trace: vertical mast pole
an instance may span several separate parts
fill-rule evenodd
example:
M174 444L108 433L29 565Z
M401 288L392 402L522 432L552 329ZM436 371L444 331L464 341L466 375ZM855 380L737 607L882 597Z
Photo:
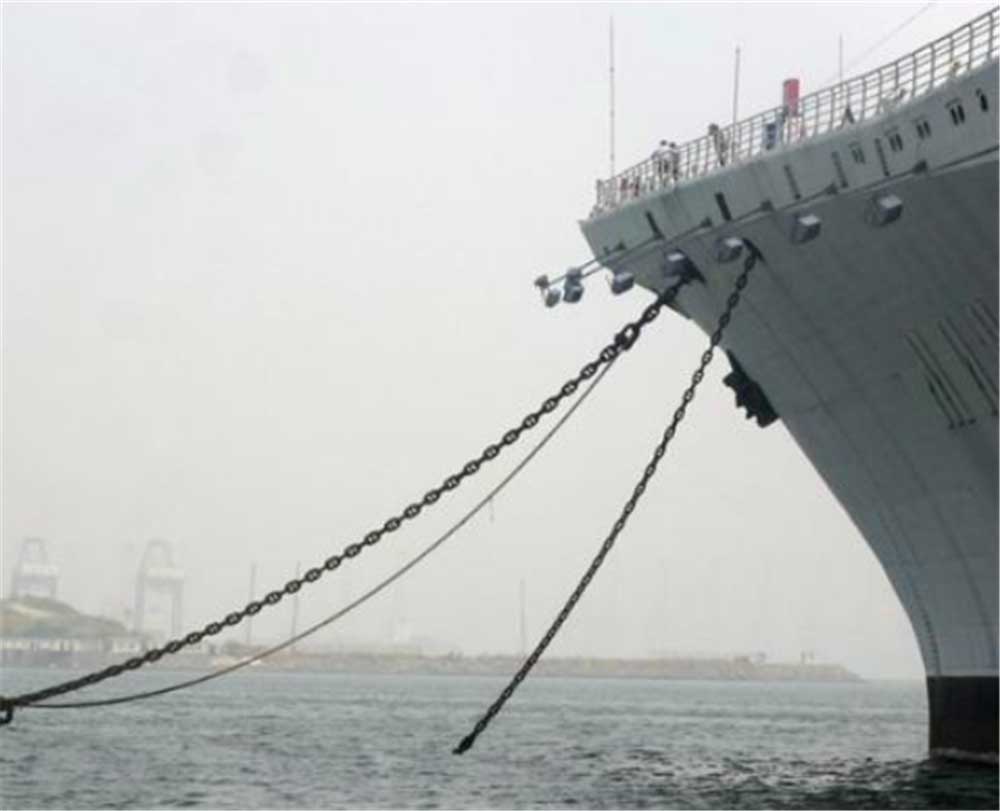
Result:
M730 160L731 164L735 160L738 140L737 135L738 108L739 86L740 62L740 48L738 45L735 50L734 71L734 85L733 96L732 119L732 131L730 139Z
M838 87L835 96L835 100L843 93L845 88L843 87L844 78L843 45L843 35L838 35ZM850 98L848 93L844 106L846 116L846 110L850 109Z
M614 30L613 17L609 17L609 107L610 163L610 172L609 177L615 177L615 74L614 51Z

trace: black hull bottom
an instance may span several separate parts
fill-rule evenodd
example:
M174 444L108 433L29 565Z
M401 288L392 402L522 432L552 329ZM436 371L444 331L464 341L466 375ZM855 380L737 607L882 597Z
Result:
M929 745L931 756L996 764L998 756L998 727L1000 720L998 713L998 678L994 676L981 677L927 677L927 686L930 722Z

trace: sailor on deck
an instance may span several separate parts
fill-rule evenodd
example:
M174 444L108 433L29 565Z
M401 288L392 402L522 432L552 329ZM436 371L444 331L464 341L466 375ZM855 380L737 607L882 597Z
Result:
M728 141L725 135L717 124L713 123L709 125L708 133L712 140L717 156L719 165L724 166L726 162L728 147Z
M656 174L660 185L663 185L671 173L671 164L670 151L666 140L661 140L658 147L653 151L652 158L655 162Z
M679 179L679 166L680 154L676 143L672 141L661 140L657 149L651 154L655 164L656 175L660 186L665 185L668 180L675 182Z

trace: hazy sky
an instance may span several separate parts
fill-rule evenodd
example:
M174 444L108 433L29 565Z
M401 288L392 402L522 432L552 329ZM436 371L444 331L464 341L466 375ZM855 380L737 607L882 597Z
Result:
M187 576L185 626L200 625L245 602L252 561L264 590L371 530L476 455L590 359L651 297L641 289L616 299L596 276L578 307L542 308L531 280L588 258L577 224L593 204L594 181L608 170L608 19L615 14L619 168L646 158L660 138L689 139L731 116L733 49L742 47L741 113L777 105L783 78L799 76L806 94L836 76L839 34L850 74L889 60L989 9L989 4L936 3L880 47L863 55L924 4L400 5L3 4L3 586L6 590L23 537L43 536L61 572L60 595L81 609L125 617L141 550L150 538L167 538ZM919 676L923 672L910 626L875 558L780 423L761 431L735 409L720 356L646 497L552 653L621 655L759 651L788 660L806 648L868 676ZM629 495L706 341L692 323L666 312L533 465L480 517L395 591L315 639L317 645L424 641L430 648L513 652L519 649L518 590L525 581L529 638L533 643L576 582ZM301 594L302 623L327 614L435 537L521 457L518 449L411 526ZM275 638L289 629L290 609L284 604L257 618L257 638Z

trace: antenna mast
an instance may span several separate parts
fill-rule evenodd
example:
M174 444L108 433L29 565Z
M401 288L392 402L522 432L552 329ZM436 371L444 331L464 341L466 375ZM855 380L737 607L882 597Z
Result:
M738 45L735 50L733 103L732 114L732 133L730 137L730 147L731 151L730 160L734 160L737 143L736 130L736 125L738 121L739 73L740 75L740 48Z
M609 20L609 103L610 155L610 177L614 177L615 173L615 74L614 51L614 32L613 15Z
M733 123L735 124L738 118L739 75L740 73L740 60L741 52L738 45L735 50L734 69L733 114Z

